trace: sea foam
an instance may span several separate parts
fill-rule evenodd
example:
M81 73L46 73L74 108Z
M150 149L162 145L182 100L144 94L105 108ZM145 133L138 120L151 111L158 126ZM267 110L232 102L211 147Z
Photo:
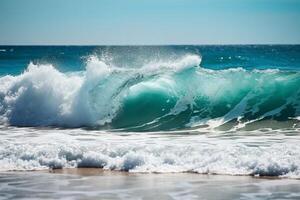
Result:
M278 176L296 178L300 178L300 151L297 137L285 137L272 131L264 135L251 136L251 133L242 133L239 138L229 140L221 137L208 137L205 135L190 135L186 137L178 135L175 137L169 134L160 135L154 134L133 134L127 133L125 138L122 134L79 130L37 130L30 129L14 130L13 128L14 136L8 135L2 137L0 148L0 159L1 171L14 170L34 170L54 168L94 167L110 170L120 170L132 172L144 172L149 173L156 172L160 173L179 172L189 172L209 174L245 175ZM17 134L22 134L22 141L18 140Z

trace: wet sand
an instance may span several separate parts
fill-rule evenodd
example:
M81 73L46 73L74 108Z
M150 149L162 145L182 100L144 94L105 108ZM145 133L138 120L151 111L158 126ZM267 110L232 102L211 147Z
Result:
M4 172L0 173L0 199L150 199L233 199L300 199L300 181L294 179L262 178L247 176L200 175L202 174L184 173L148 174L111 171L93 168L82 168L78 169L67 169L38 171L16 172Z

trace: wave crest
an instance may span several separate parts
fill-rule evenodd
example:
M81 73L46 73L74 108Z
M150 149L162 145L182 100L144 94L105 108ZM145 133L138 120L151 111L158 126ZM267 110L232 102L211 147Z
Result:
M300 74L296 72L284 72L276 70L252 71L247 71L241 68L236 68L224 70L210 70L199 67L202 58L196 55L186 55L181 58L169 61L152 61L139 68L120 68L104 61L95 56L91 56L87 61L86 70L78 73L61 73L51 65L35 65L30 63L27 70L18 76L7 76L0 78L0 108L1 122L11 125L21 126L98 127L121 128L137 130L168 130L191 127L213 128L217 127L225 129L249 127L253 126L254 122L260 126L276 126L276 123L284 123L288 126L297 126L300 110L299 105L300 91L299 93Z

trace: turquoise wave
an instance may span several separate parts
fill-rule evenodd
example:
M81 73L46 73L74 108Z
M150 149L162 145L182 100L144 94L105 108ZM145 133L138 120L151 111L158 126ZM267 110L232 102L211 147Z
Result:
M201 58L196 55L186 55L177 59L151 62L140 68L119 68L104 62L95 56L90 57L87 63L85 71L74 73L62 73L50 65L38 65L30 64L28 68L23 74L14 76L5 76L0 79L0 107L1 123L16 126L46 126L69 127L84 127L102 129L117 129L137 131L176 130L199 128L227 130L232 129L250 129L292 127L299 126L300 106L300 93L299 89L300 81L300 72L288 72L277 70L247 70L240 68L233 68L221 70L211 70L200 67Z
M300 73L294 73L275 71L248 71L241 69L234 69L214 71L197 68L191 68L181 72L170 75L158 75L148 80L142 80L141 82L129 87L124 98L122 100L121 107L119 111L112 121L113 127L122 128L134 127L138 130L144 130L181 129L189 127L217 127L226 129L236 127L241 128L257 122L265 121L265 126L276 126L276 122L290 121L289 126L297 122L297 120L292 120L299 116L299 111L300 94L299 90L300 80Z

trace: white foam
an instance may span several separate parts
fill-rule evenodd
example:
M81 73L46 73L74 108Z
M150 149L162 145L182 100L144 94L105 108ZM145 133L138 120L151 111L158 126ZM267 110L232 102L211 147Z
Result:
M29 170L51 168L88 167L98 167L111 170L125 170L131 172L159 172L163 173L170 172L190 172L216 174L243 175L257 175L280 176L295 178L300 178L300 157L299 138L290 136L276 135L268 133L264 136L260 135L257 137L251 136L251 133L241 133L241 136L237 138L208 137L204 135L173 136L168 134L163 135L139 134L130 134L125 137L116 133L107 133L79 130L42 130L24 129L20 130L16 129L15 132L21 132L13 137L11 134L2 137L0 144L0 165L2 171L11 170ZM5 132L2 128L1 134Z
M71 108L76 93L81 86L82 82L82 78L77 76L69 76L58 71L52 65L42 65L38 66L30 63L27 70L22 74L18 76L7 76L0 79L1 86L0 91L1 108L0 112L7 120L10 124L21 125L44 125L63 124L65 119L69 117L72 111Z

